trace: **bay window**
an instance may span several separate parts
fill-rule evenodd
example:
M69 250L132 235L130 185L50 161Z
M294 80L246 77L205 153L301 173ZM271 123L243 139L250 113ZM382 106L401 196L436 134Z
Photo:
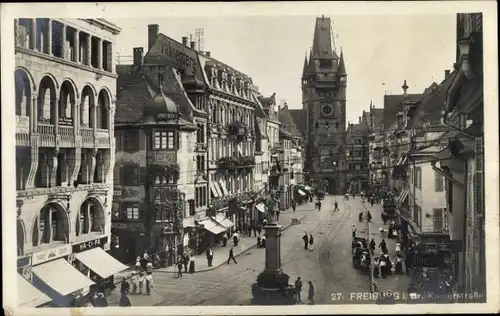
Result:
M153 149L175 149L175 133L172 131L156 131L154 132L153 143Z

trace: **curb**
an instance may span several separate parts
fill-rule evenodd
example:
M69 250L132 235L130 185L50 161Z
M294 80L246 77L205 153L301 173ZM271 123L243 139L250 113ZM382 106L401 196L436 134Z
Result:
M194 273L200 273L210 271L222 266L226 264L225 260L219 264L212 267L199 270L198 270ZM240 256L257 246L257 244L255 243L234 256L235 258ZM166 271L152 270L158 273L173 274L177 274L177 271ZM289 223L280 230L284 231L293 225L292 223ZM309 215L309 214L303 216L298 218L299 221L301 221Z

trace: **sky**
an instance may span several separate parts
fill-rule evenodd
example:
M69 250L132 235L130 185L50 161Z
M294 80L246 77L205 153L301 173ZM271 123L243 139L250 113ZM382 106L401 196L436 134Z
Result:
M451 69L455 60L456 42L456 14L445 15L388 15L338 16L330 15L337 53L343 50L348 77L347 96L347 121L356 122L363 111L369 109L370 99L376 107L383 107L383 94L401 94L403 81L407 80L410 93L420 93L434 81L438 83L443 80L445 69ZM316 16L297 16L181 17L108 19L123 28L116 41L116 51L121 55L121 62L131 62L132 47L147 47L147 34L148 24L159 24L160 32L180 42L182 36L195 35L195 30L201 27L204 31L204 51L210 51L213 57L250 76L264 97L276 92L277 101L285 100L290 108L302 108L302 94L300 85L305 53L312 44Z

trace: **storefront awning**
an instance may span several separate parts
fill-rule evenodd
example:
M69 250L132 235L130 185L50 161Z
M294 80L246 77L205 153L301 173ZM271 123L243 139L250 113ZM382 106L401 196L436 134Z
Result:
M403 203L408 196L409 192L410 191L406 189L402 191L397 199L397 203Z
M265 213L265 205L262 203L258 203L260 204L256 204L255 206L258 211L262 213Z
M211 190L211 191L214 197L217 198L220 196L219 193L219 192L216 188L214 183L212 182L211 181L209 185Z
M306 193L303 191L299 189L298 192L300 195L305 196L306 196Z
M70 294L79 290L88 288L95 283L80 272L64 259L59 259L47 263L32 267L32 271L34 275L57 292L64 296Z
M228 228L230 228L234 226L234 223L229 219L220 213L216 215L214 219L215 221L227 229Z
M226 229L214 220L210 218L208 218L199 222L199 226L216 235L220 234L226 231Z
M183 226L184 228L189 227L196 227L196 225L193 217L187 217L189 218L184 218L183 221Z
M36 307L51 301L51 298L36 288L28 281L21 276L22 275L17 274L18 299L19 307Z
M406 154L403 158L402 156L397 163L397 166L404 165L407 161L408 157Z
M102 248L98 247L92 249L75 254L75 258L78 260L102 278L106 278L129 268L123 264L104 251Z
M225 181L220 180L219 183L221 189L223 194L227 196L228 195L230 195L226 186L224 182Z

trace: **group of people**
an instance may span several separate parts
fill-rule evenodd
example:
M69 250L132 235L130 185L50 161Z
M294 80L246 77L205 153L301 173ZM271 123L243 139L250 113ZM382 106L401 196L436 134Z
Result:
M195 273L195 257L193 253L189 254L185 253L183 255L178 258L177 263L177 278L181 278L183 274L183 267L184 269L184 273L188 273L189 272L191 274ZM208 252L207 255L207 259L209 263L209 267L210 266L213 259L213 254L210 249L210 256Z
M301 293L302 291L303 284L301 278L299 276L295 282L295 298L297 303L302 303ZM311 305L315 304L314 303L314 297L315 293L314 288L312 281L308 281L309 288L308 289L308 300Z
M119 302L119 307L128 307L132 306L129 296L129 294L136 294L140 295L142 294L151 295L151 290L154 284L152 272L148 270L145 274L143 271L134 271L128 281L124 276L119 289L121 294ZM97 303L96 305L95 303L91 306L99 307L103 307L102 304ZM99 293L96 301L101 301L106 298L99 298ZM107 301L104 305L107 306Z
M306 232L302 238L304 243L304 249L307 250L314 250L314 239L312 235L313 234L308 234Z

